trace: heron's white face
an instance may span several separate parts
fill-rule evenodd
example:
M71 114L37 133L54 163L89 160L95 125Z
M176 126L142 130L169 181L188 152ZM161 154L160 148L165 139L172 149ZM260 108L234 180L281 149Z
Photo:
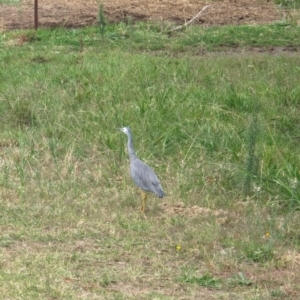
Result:
M127 127L121 127L123 128L120 128L118 129L127 135L129 131Z

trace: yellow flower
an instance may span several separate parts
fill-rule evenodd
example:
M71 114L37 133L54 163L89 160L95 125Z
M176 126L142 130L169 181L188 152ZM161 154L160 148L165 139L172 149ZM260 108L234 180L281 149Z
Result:
M265 235L266 238L269 238L270 237L270 233L268 232L266 232Z
M177 245L176 248L178 251L181 250L181 246L179 245Z

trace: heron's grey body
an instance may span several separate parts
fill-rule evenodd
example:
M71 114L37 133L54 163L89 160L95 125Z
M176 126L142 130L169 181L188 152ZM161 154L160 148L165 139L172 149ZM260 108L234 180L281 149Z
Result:
M161 186L158 178L152 169L147 165L137 158L136 158L130 161L130 170L131 176L136 185L142 189L149 192L152 192L161 198L164 196L164 193Z
M128 142L127 145L130 163L130 172L132 179L136 185L144 191L151 192L155 194L161 198L165 195L158 178L153 169L139 159L137 158L133 145L133 140L131 131L129 127L122 127L124 128L119 128L122 132L126 134L128 138ZM144 193L142 201L142 209L144 212L145 206L146 196Z

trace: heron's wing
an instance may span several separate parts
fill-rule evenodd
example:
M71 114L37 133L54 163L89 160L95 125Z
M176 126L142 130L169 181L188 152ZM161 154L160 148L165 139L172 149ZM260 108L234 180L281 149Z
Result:
M131 171L131 175L134 182L142 189L156 193L158 193L158 190L162 190L159 179L151 167L144 163L138 159L137 159L132 162L130 167Z

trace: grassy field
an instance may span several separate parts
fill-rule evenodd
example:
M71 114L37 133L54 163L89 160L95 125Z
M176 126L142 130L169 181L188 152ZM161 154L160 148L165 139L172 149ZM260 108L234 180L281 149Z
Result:
M189 27L182 31L172 31L159 24L139 23L80 29L57 29L3 33L0 37L0 230L0 293L3 299L239 299L247 300L270 299L299 299L300 265L300 162L299 151L300 129L300 86L299 27L285 23L263 26L216 27L206 28ZM139 212L140 196L129 175L125 136L115 128L127 125L131 127L138 156L154 168L167 195L163 200L150 197L145 215Z

